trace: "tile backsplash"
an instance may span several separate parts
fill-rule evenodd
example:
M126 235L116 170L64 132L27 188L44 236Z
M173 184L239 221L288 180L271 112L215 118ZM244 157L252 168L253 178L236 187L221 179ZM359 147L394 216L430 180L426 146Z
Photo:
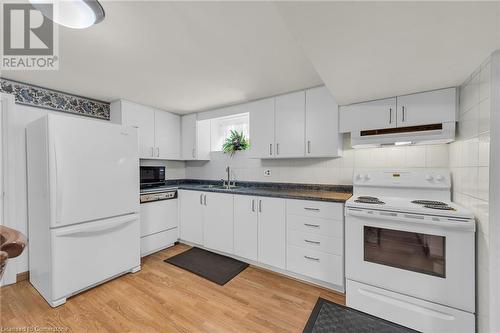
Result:
M346 135L344 146L343 156L338 158L292 159L285 159L263 160L250 158L247 152L239 152L232 158L220 152L211 152L211 161L191 161L186 163L186 177L196 179L208 179L217 180L226 177L225 168L229 165L233 171L233 177L238 180L251 181L274 182L315 183L324 184L343 184L348 185L352 184L353 173L355 169L374 168L448 168L448 145L442 144L438 145L406 146L359 149L351 149L349 139ZM270 174L266 176L268 170Z
M477 222L476 245L477 271L477 314L478 332L489 332L489 296L490 292L489 269L489 170L490 148L490 114L492 109L490 97L491 60L487 59L480 67L473 72L460 88L460 104L457 140L449 145L449 163L452 174L453 190L453 200L472 211L476 217Z

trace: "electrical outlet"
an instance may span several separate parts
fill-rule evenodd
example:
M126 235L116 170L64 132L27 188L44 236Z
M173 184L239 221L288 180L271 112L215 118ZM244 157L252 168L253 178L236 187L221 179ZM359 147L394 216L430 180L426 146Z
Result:
M266 177L270 177L271 175L271 171L272 170L268 169L264 171L264 176Z

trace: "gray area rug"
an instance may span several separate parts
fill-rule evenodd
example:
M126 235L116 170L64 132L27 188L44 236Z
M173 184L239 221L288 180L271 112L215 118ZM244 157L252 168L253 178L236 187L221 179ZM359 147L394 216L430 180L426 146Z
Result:
M169 258L163 261L176 266L216 283L220 285L224 285L250 265L246 263L226 256L221 255L195 247Z
M415 333L416 331L365 313L331 302L319 297L317 302L304 329L303 333L394 333Z

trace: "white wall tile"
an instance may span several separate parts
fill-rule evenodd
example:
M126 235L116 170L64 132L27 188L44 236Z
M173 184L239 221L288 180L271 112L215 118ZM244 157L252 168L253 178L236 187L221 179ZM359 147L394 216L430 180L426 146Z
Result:
M482 133L486 132L490 130L490 119L491 103L489 98L485 98L487 99L482 100L479 106L478 127L478 133Z
M426 147L424 146L411 146L407 147L406 152L405 167L415 168L422 167L426 167ZM448 159L448 156L446 156L446 159Z
M449 166L449 160L448 145L426 145L426 167L433 168L444 168Z
M479 87L480 85L479 94L479 98L481 101L488 97L489 99L491 86L490 87L491 73L491 62L488 61L487 63L482 66L480 74L480 78Z
M464 113L474 106L479 102L479 73L476 73L471 80L466 83L465 86L460 87L460 113Z

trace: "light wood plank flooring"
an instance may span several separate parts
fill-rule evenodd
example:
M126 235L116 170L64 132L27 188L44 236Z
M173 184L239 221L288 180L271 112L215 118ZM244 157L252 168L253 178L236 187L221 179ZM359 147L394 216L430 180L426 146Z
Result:
M141 272L128 274L68 299L66 304L54 309L50 307L26 280L0 289L1 305L0 324L4 330L9 327L60 327L72 332L234 332L301 332L319 296L341 304L346 301L343 295L312 286L256 267L249 267L223 287L162 261L167 258L188 249L187 245L179 244L171 248L164 250L143 259Z

